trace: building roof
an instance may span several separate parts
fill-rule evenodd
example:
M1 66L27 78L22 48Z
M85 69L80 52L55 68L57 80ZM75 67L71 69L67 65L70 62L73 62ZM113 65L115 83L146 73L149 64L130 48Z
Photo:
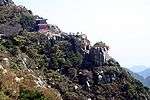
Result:
M34 20L36 20L37 21L42 20L46 20L48 19L38 18Z
M48 24L38 24L38 26L48 26Z

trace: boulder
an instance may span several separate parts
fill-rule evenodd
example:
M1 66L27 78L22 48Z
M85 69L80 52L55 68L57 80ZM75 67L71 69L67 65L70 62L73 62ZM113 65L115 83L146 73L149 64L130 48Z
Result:
M93 65L96 67L98 67L104 65L105 61L104 53L101 51L101 47L100 49L95 48L91 48L90 51L89 55L90 59L90 61L92 64Z
M4 24L0 25L0 34L4 35L5 36L9 36L17 34L22 31L22 26L18 23L13 23L13 25L8 24Z

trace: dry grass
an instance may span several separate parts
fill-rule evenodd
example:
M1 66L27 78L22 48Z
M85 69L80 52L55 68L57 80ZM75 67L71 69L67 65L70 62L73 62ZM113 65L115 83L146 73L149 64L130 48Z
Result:
M36 90L40 92L46 97L51 100L61 100L61 98L58 92L55 90L51 88L49 88L46 86L44 86L38 87L36 82L37 80L36 76L29 72L25 70L13 70L8 67L9 68L4 67L6 71L8 72L4 74L3 71L3 69L0 69L0 83L1 91L4 91L5 95L6 95L12 99L15 100L17 100L19 96L20 92L21 89L25 89L30 91L34 91ZM22 78L23 76L23 79L19 82L18 83L15 79L16 77L18 78ZM1 97L0 99L1 100Z

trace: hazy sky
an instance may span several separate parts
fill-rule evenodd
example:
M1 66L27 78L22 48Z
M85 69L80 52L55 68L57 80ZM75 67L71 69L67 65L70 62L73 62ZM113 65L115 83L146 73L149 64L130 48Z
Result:
M87 34L89 39L94 43L98 41L103 41L105 42L111 47L110 54L113 57L118 61L119 61L121 65L128 67L132 65L144 65L149 66L150 64L150 44L149 46L150 40L150 0L13 0L16 4L20 4L26 6L26 9L27 8L32 10L34 14L37 14L48 19L48 23L58 25L63 31L68 32L82 32Z

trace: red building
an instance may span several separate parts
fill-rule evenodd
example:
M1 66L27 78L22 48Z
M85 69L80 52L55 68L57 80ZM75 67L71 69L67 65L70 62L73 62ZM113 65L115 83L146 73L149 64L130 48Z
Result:
M36 20L36 30L39 32L45 32L49 31L49 26L46 21L48 19L39 18L37 19Z

